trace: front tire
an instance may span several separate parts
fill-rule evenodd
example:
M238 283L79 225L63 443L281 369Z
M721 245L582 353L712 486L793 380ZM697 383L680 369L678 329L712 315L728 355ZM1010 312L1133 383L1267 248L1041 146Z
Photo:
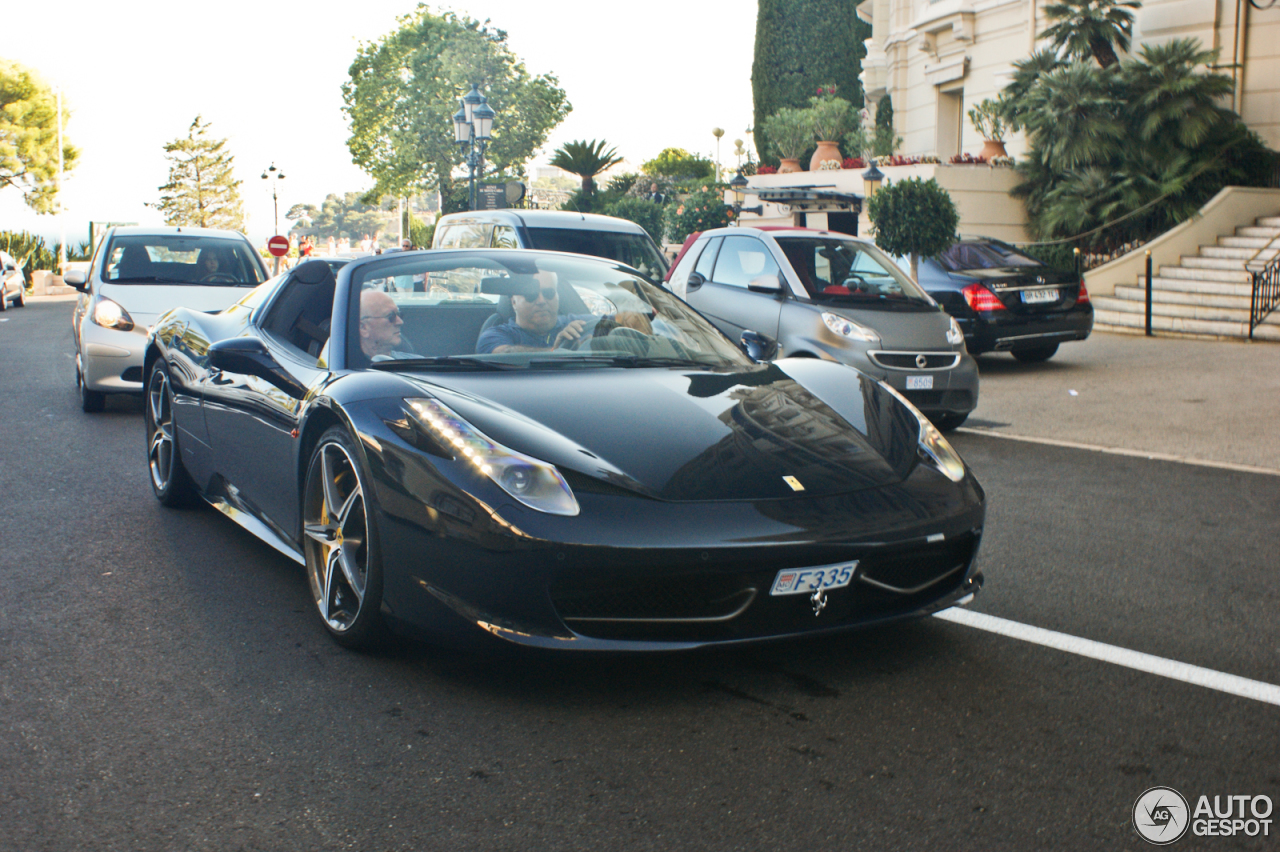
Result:
M1059 344L1054 343L1035 347L1017 348L1012 350L1011 354L1018 360L1025 363L1037 363L1046 361L1052 357L1059 348Z
M15 306L20 308L26 305L25 286L18 289L18 293L15 299Z
M304 488L302 512L306 570L313 598L323 624L337 643L352 649L368 649L381 644L387 633L380 614L382 583L380 552L368 505L367 477L361 470L359 450L344 428L335 426L323 434L311 456Z
M161 504L170 507L186 506L193 502L196 495L195 486L182 462L178 445L176 425L173 415L173 393L167 366L163 360L156 360L148 381L144 416L148 445L148 466L153 492Z
M931 419L940 431L947 432L953 431L964 423L969 415L968 413L959 413L950 412L942 414L934 415Z
M87 388L82 369L77 365L76 374L77 388L80 398L82 411L86 413L97 413L103 411L105 404L105 394L93 391Z

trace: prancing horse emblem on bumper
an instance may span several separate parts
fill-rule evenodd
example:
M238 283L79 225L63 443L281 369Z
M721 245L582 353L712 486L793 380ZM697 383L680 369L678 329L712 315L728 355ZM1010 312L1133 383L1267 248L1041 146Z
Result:
M782 477L792 490L797 492L805 490L801 482L794 476L787 475Z
M827 604L827 601L824 589L818 589L811 595L810 599L814 612L815 617L819 616Z

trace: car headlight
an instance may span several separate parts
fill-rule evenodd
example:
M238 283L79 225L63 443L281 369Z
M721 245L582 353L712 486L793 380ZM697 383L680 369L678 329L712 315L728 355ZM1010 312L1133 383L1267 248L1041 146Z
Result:
M936 469L953 482L959 482L965 477L965 465L962 459L933 423L896 390L881 380L880 385L905 405L916 417L919 425L918 446L920 452Z
M964 341L964 336L962 331L954 317L949 317L949 328L946 335L947 342L952 345L961 345Z
M122 331L128 331L134 329L134 322L126 310L117 303L107 298L103 297L98 299L91 314L91 318L94 323L100 326Z
M510 449L490 439L446 406L434 399L417 398L405 400L416 420L444 446L452 447L457 454L465 458L474 468L519 502L535 510L557 515L574 516L579 513L579 506L570 487L555 466Z
M876 331L844 317L823 311L821 315L825 326L834 333L843 337L875 344L880 343L880 337Z

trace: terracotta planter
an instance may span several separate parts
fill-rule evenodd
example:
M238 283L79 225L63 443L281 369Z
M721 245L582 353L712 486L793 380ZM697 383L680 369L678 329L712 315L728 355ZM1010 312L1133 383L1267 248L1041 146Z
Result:
M1003 141L986 139L984 145L979 155L989 161L996 157L1007 157L1008 155Z
M782 174L800 172L805 171L801 166L798 158L781 158L779 167L777 173Z
M810 161L809 168L810 172L819 170L819 166L822 162L833 160L840 164L844 161L836 141L818 141L816 150Z

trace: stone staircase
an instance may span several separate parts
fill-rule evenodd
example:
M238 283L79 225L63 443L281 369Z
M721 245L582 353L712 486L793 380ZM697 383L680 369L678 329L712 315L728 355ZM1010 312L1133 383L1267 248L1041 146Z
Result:
M1196 256L1182 256L1178 266L1162 266L1154 272L1152 283L1152 328L1158 334L1234 338L1248 338L1252 275L1244 266L1262 250L1258 261L1265 262L1280 253L1280 216L1256 219L1255 225L1237 228L1234 235L1219 237L1216 245L1202 246ZM1140 274L1134 285L1117 285L1114 296L1092 298L1095 311L1095 330L1140 334L1145 332L1145 275ZM1280 312L1278 308L1254 330L1254 340L1280 341Z

